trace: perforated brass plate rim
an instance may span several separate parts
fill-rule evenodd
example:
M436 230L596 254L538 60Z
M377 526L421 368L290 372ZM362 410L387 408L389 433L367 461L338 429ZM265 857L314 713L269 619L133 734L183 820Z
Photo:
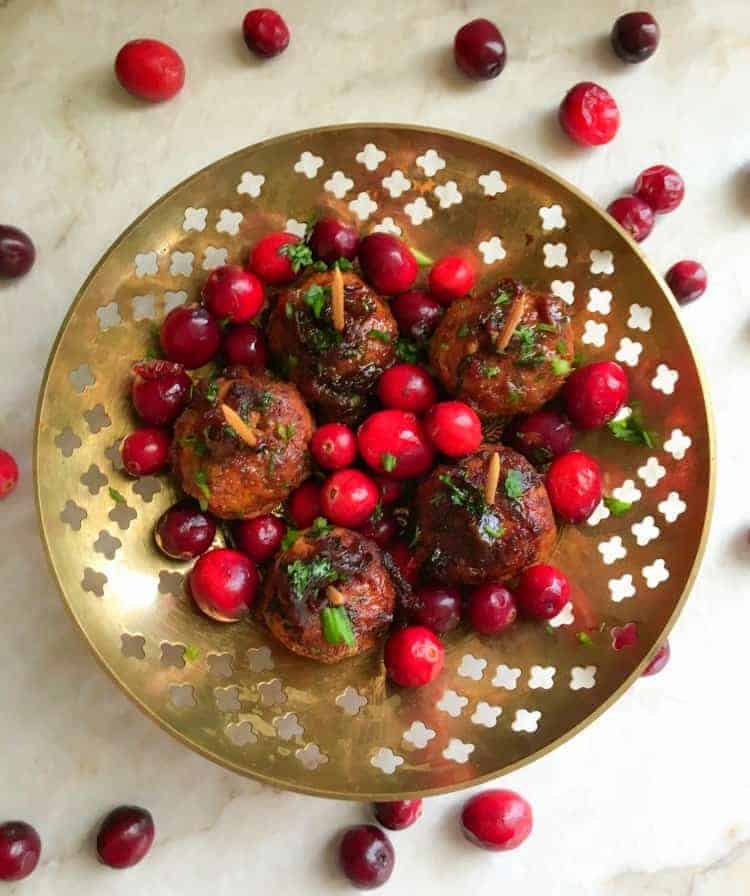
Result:
M103 667L142 709L186 745L228 768L275 786L327 797L391 800L453 791L510 771L555 748L597 717L635 680L676 619L696 573L705 542L713 493L713 438L705 386L671 297L631 239L586 197L548 171L511 152L458 134L406 125L354 124L289 134L237 152L189 178L153 205L111 247L89 276L64 321L48 363L39 403L35 453L37 497L43 541L66 605ZM628 370L632 397L660 438L653 448L617 441L606 429L580 436L576 445L601 460L606 492L633 504L620 518L600 506L586 524L563 530L552 558L573 580L573 600L550 625L522 621L500 638L482 638L463 628L446 636L446 671L422 690L402 691L385 682L380 651L328 668L287 654L260 626L215 624L195 612L182 587L188 565L170 563L152 546L152 524L178 494L169 478L130 480L119 469L117 445L134 424L128 396L130 363L145 354L155 326L171 306L196 298L206 271L226 261L241 262L254 239L274 228L300 229L307 217L324 211L351 219L366 233L375 227L394 232L430 256L460 251L473 258L482 288L507 275L554 292L570 305L577 339L586 360L616 357Z

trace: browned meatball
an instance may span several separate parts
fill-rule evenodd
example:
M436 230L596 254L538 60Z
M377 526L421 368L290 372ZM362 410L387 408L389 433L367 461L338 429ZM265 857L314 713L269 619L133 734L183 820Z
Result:
M301 534L290 548L280 554L266 578L261 608L262 616L274 636L292 652L325 663L335 663L369 649L385 635L392 621L397 597L396 584L388 570L382 552L374 542L360 534L343 528L334 528L318 535L310 528ZM354 643L329 643L324 635L322 612L340 606L335 612L347 614Z
M523 456L502 445L485 444L475 453L461 460L453 466L441 465L419 486L416 505L420 533L417 554L418 561L424 564L424 572L439 580L459 584L477 584L484 581L504 582L519 574L525 567L542 559L553 546L556 536L556 527L550 502L541 476ZM484 495L491 459L494 453L499 455L500 473L494 501L489 506Z
M304 397L319 409L322 419L355 422L363 417L367 410L367 397L373 392L380 374L394 362L398 328L387 304L354 273L343 273L345 327L341 333L333 327L331 301L332 271L314 275L280 295L270 317L268 328L269 345L276 361L298 386Z
M192 401L176 422L173 446L173 465L185 491L202 502L212 513L223 518L249 518L272 510L310 474L309 443L314 427L311 415L296 387L265 373L250 373L244 368L230 368L224 377L203 381L195 388Z
M561 387L570 369L574 353L572 329L562 301L553 296L528 290L515 280L504 280L488 293L478 298L469 297L455 302L449 307L433 335L430 346L430 357L437 374L447 391L469 404L485 419L531 413L551 399Z

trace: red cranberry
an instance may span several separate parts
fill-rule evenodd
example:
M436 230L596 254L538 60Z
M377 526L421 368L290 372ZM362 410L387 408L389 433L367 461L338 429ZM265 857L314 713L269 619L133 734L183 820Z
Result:
M170 507L159 519L154 532L156 544L165 555L175 560L186 560L196 558L208 550L215 536L216 524L212 518L200 510L198 504L191 500L184 500Z
M144 858L151 848L156 833L152 816L147 810L133 806L121 806L109 813L102 823L97 838L97 851L101 861L111 868L122 869L136 865Z
M375 541L379 547L384 548L388 546L395 537L398 529L396 520L391 512L379 510L376 506L376 510L371 516L369 520L359 528L361 534Z
M569 90L562 102L559 112L559 120L564 131L576 142L585 146L601 145L610 142L616 134L619 127L620 115L616 102L607 90L592 82L581 82Z
M243 36L248 49L260 56L270 58L278 55L286 49L290 40L290 34L288 26L279 13L271 9L260 8L251 10L245 15L242 26Z
M16 461L10 453L0 448L0 499L5 497L13 491L17 484L19 476L19 471Z
M377 232L364 237L359 243L358 256L365 279L378 292L390 295L404 292L410 289L415 282L418 272L418 265L414 256L406 245L394 235Z
M286 526L283 520L272 514L263 514L252 519L236 521L233 531L236 547L256 563L261 564L271 559L279 550L286 530Z
M385 407L399 409L417 414L422 414L435 403L437 396L437 389L434 382L426 370L420 366L408 363L401 363L393 366L385 371L380 378L377 390L379 399Z
M0 277L7 278L17 278L27 273L33 265L36 255L35 247L28 235L21 230L12 226L0 225Z
M560 570L553 566L545 564L538 564L529 567L523 571L516 589L516 597L519 605L524 612L533 618L547 620L553 618L560 613L570 598L570 585L568 579Z
M428 339L436 327L443 313L442 305L426 293L418 290L414 290L399 295L392 301L390 307L399 327L399 331L403 336L420 341Z
M650 205L638 196L622 196L610 203L607 209L608 214L628 232L636 242L641 242L650 234L654 226L655 216Z
M389 802L378 802L374 804L374 813L377 820L382 826L392 830L402 830L412 826L422 815L422 799L404 800Z
M572 451L556 458L549 467L546 477L546 486L552 506L556 514L563 520L570 523L581 523L589 517L601 500L602 494L602 482L600 468L596 461L582 451Z
M210 273L202 289L202 300L212 315L220 320L225 320L232 323L243 323L252 319L261 310L264 300L264 288L259 279L253 274L238 266L226 265L215 269Z
M481 792L467 801L462 810L461 821L462 830L469 841L487 850L502 851L514 849L523 843L531 832L533 821L531 806L524 798L514 791L503 789L492 789Z
M613 361L601 361L584 365L573 372L566 382L563 393L568 414L575 425L583 429L592 429L600 427L612 420L627 401L629 393L629 386L627 376L621 365Z
M404 687L420 687L433 681L442 671L444 663L444 649L442 643L430 629L422 626L410 626L392 633L385 644L384 659L387 675L397 684Z
M357 443L355 434L349 427L341 423L327 423L318 428L313 434L310 444L310 449L314 459L322 467L327 470L336 470L349 466L354 462L357 452Z
M643 676L649 676L657 674L662 671L669 661L671 653L669 642L665 641L659 648L645 668L642 673Z
M677 171L667 165L655 165L641 172L635 184L634 193L647 203L657 215L673 211L681 204L685 193L685 185L683 179Z
M378 503L378 490L371 478L359 470L352 468L348 468L333 473L324 483L321 495L321 504L324 516L334 525L355 528L367 522Z
M152 428L142 428L132 432L124 439L121 449L122 460L125 471L132 476L140 476L151 475L162 471L168 465L171 442L171 436L162 429Z
M133 366L134 376L131 393L132 400L135 410L144 422L153 426L162 426L175 420L190 399L192 382L182 365L166 361L159 360L139 363Z
M405 581L414 588L417 582L419 569L417 559L413 551L405 541L395 541L388 545L387 550L397 567Z
M456 587L436 584L422 586L415 591L415 609L412 615L412 621L419 626L423 626L439 634L443 634L456 628L461 618L462 600L461 593Z
M517 615L517 611L515 601L510 591L502 585L494 583L484 583L473 590L469 597L468 608L468 618L473 628L478 632L485 635L494 635L504 630L513 624Z
M615 21L611 35L611 40L614 51L623 61L630 63L638 63L646 60L656 51L660 37L660 28L653 15L647 12L640 11L624 14Z
M234 622L247 615L254 602L260 581L256 565L247 557L238 551L224 548L218 548L207 552L200 557L189 574L189 585L192 596L198 606L207 616L222 622Z
M373 475L373 480L376 484L379 490L380 502L385 506L395 503L401 497L403 490L403 483L388 478L382 475Z
M450 457L459 457L469 454L478 449L482 441L482 429L481 422L475 411L463 402L457 401L445 401L432 406L425 417L424 424L428 436L437 450Z
M338 259L343 258L351 261L356 258L359 242L359 234L354 227L335 218L323 218L314 225L310 239L310 247L315 257L328 265L334 264Z
M575 431L569 420L554 410L539 410L515 422L509 433L509 440L513 448L537 465L546 464L556 456L565 453L571 449L575 435Z
M152 102L158 102L170 99L180 91L185 81L185 66L178 52L168 45L154 39L138 39L125 44L118 53L115 62L115 72L120 85L133 96Z
M460 28L454 37L454 56L457 66L470 78L479 80L496 78L504 69L507 59L506 44L500 31L490 20L479 18L469 22Z
M667 273L665 279L675 298L682 305L687 304L701 297L707 288L708 280L707 273L704 267L698 262L689 260L683 260L672 266Z
M374 889L386 883L390 877L393 870L395 860L393 847L387 835L374 825L360 825L348 829L344 834L339 847L339 861L342 871L353 885L360 889Z
M266 367L268 355L266 344L261 331L255 326L251 324L244 324L236 327L230 327L224 335L222 343L222 351L228 364L244 366L251 370L258 370Z
M301 268L306 262L304 255L304 247L297 249L291 248L300 245L299 237L285 232L277 232L268 235L259 241L252 250L249 259L249 267L264 283L272 285L282 285L292 282Z
M315 519L323 515L321 501L322 486L317 480L309 479L291 493L288 502L288 515L295 527L302 529L311 526Z
M433 451L421 424L414 414L395 409L378 411L365 420L358 430L358 443L360 454L368 465L377 472L395 479L406 479L423 475L431 468L433 460Z
M449 304L455 299L461 298L471 291L475 282L475 274L473 268L465 259L458 256L446 256L439 260L432 266L429 276L429 288L432 295L445 305Z
M161 346L167 358L171 361L182 364L189 369L195 369L209 362L217 354L220 343L220 330L215 319L205 308L197 304L186 304L175 308L169 312L162 325L160 333Z
M7 882L19 881L29 876L37 866L41 852L41 840L36 830L30 825L22 821L9 821L0 825L0 881Z

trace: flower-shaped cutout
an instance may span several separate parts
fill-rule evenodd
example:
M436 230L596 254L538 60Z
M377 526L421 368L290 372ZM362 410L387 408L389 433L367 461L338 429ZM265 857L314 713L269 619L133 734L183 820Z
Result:
M417 166L421 168L428 177L433 177L439 171L446 167L446 161L433 149L428 149L424 155L417 157L416 162Z
M679 428L673 430L669 438L664 444L664 450L668 452L675 460L682 460L692 443L692 439Z
M460 666L457 671L459 676L478 681L482 679L487 663L486 659L474 657L471 653L463 656Z
M258 689L262 706L271 706L287 702L287 695L283 687L283 682L279 678L275 678L267 682L262 682L258 685Z
M633 576L628 573L618 578L610 579L608 583L608 587L610 591L612 602L619 603L624 600L635 596L636 590L633 584Z
M241 175L241 180L237 187L237 193L247 195L252 198L256 198L260 196L262 187L266 180L264 175L255 174L248 170Z
M284 229L285 231L294 235L301 239L305 237L307 230L307 223L298 221L294 218L290 218L286 222Z
M329 757L321 751L317 744L313 743L309 743L303 748L298 749L295 753L295 758L309 771L315 771L321 766L328 763Z
M446 759L461 764L465 764L468 760L470 755L474 752L475 748L473 744L463 742L458 738L451 738L447 746L442 752L442 756Z
M602 556L605 565L611 565L623 558L627 555L627 551L623 544L621 536L615 535L606 541L601 543L597 546L598 550Z
M664 560L660 558L655 560L653 564L645 566L642 571L648 588L654 589L664 582L668 580L670 574Z
M413 722L408 730L404 732L403 739L417 749L422 749L426 747L430 741L436 737L436 732L428 727L422 722L418 720Z
M528 684L531 689L537 689L550 690L554 685L554 678L556 671L555 666L545 667L537 665L533 665L530 670L530 674Z
M175 251L171 254L170 263L170 274L173 276L189 276L192 274L194 258L194 252L187 252Z
M356 161L363 165L369 171L374 171L386 159L386 153L381 150L373 143L367 143L363 149L356 156Z
M505 664L501 664L497 667L495 675L492 680L493 687L501 687L507 690L513 690L517 687L517 682L521 674L521 669L509 667Z
M368 219L373 212L378 208L378 204L372 199L366 191L358 193L357 198L349 202L348 206L357 216L360 221L364 221Z
M152 319L156 317L156 305L155 307L156 298L152 293L147 295L135 296L132 299L133 313L133 320L138 321L148 319Z
M96 314L100 330L105 331L121 324L122 320L117 303L113 301L105 305L100 307L96 310Z
M658 537L660 533L660 529L655 525L654 516L648 515L639 522L635 523L631 526L631 531L636 538L637 545L642 547L647 545Z
M337 696L335 702L348 716L356 716L367 703L367 698L363 697L353 686L347 686L345 690Z
M483 257L484 263L489 265L502 260L506 257L506 252L503 246L500 236L493 236L479 243L478 248Z
M390 775L394 773L398 767L404 763L404 758L395 754L390 748L380 747L372 757L370 761L371 765L379 769L385 774Z
M477 705L474 712L471 717L471 722L476 725L480 725L487 728L493 728L497 725L497 720L501 715L503 711L501 707L491 705L484 701L480 701Z
M575 666L571 668L570 690L590 689L594 687L597 667L592 665L584 667Z
M469 700L464 696L451 689L447 689L443 694L440 700L436 703L436 707L440 710L455 718L460 716L464 707L468 704Z
M324 189L328 192L332 194L338 199L343 199L346 195L354 186L354 181L345 175L343 171L337 170L332 175L324 184Z
M394 221L392 217L386 217L372 228L372 232L388 233L399 237L402 233L402 229Z
M610 512L602 500L599 503L591 514L587 519L588 526L596 526L602 521L610 517Z
M433 211L424 198L420 196L412 202L408 203L404 206L404 211L411 221L413 225L418 226L433 217Z
M596 288L589 289L589 300L587 305L587 309L592 312L607 315L611 312L611 304L613 296L611 291L607 290L600 290Z
M558 614L549 620L548 623L552 629L567 625L571 625L574 621L574 610L572 602L568 601L563 607Z
M637 473L639 477L643 480L647 487L651 488L655 487L658 483L666 474L666 470L659 462L656 457L648 457L646 464L638 468Z
M405 177L404 173L399 169L394 169L390 175L382 178L382 184L387 190L392 198L398 198L404 193L410 189L412 185L411 181Z
M254 672L259 673L272 670L274 668L274 664L270 648L266 646L258 648L250 648L246 653L246 658L249 668Z
M619 348L615 356L616 360L631 367L637 366L643 349L642 344L626 337L621 338Z
M202 232L206 229L206 225L208 212L208 208L197 208L189 207L185 210L182 228L185 232L193 231Z
M673 523L688 507L677 492L673 491L668 494L667 498L658 504L658 509L664 516L668 523Z
M641 306L636 303L630 305L629 311L630 313L627 322L627 326L632 329L636 329L647 333L651 329L652 309L647 306Z
M258 738L255 733L252 724L246 721L231 723L225 727L225 731L226 735L231 742L239 747L247 746L258 742Z
M575 291L575 285L574 281L566 281L554 280L551 284L551 292L563 301L568 305L572 305L575 300L574 289Z
M633 622L629 622L622 626L616 626L611 629L612 646L617 651L633 646L638 642L638 636L637 625Z
M300 724L296 713L286 713L285 715L275 718L273 724L278 736L281 740L288 741L303 735L305 729Z
M436 186L433 193L438 197L440 208L445 209L449 208L453 205L462 203L463 197L457 186L457 182L450 180L444 184Z
M545 243L543 247L544 259L544 264L546 268L561 267L566 267L568 263L567 250L566 244L562 243Z
M318 170L323 166L324 162L323 158L315 155L308 151L303 151L300 156L299 160L294 164L294 172L302 174L309 179L314 179L317 175Z
M661 392L666 395L672 395L675 390L675 386L679 378L679 373L664 364L658 364L656 374L651 383L653 389Z
M631 504L640 500L642 493L636 486L632 479L626 479L621 486L613 490L613 496L618 500Z
M543 223L541 228L545 231L551 231L557 229L561 229L565 227L567 222L563 214L562 207L558 204L547 207L541 207L538 212Z
M482 187L485 195L491 197L504 193L507 189L507 185L501 174L498 170L493 170L478 177L478 182Z
M608 325L603 322L598 322L591 320L587 320L584 325L584 331L582 337L582 343L589 344L598 347L603 347L605 343L608 330Z
M242 213L233 211L225 208L221 210L219 218L216 227L216 231L236 236L239 232L240 225L244 217Z
M529 710L522 708L516 711L514 720L511 725L512 730L516 732L521 732L534 733L538 728L538 724L542 714L537 710Z
M223 248L219 248L211 246L207 246L204 251L204 256L202 264L203 270L210 271L227 264L228 249Z
M595 250L590 251L590 272L595 275L609 275L614 273L614 264L613 253L608 250Z

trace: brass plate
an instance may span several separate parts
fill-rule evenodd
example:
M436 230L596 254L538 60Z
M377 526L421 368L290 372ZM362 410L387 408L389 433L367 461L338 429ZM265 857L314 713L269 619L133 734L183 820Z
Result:
M391 799L450 791L502 774L548 751L601 713L635 679L674 621L698 567L708 524L713 478L712 433L704 385L671 297L630 239L582 194L539 166L502 149L460 135L399 125L347 125L287 135L241 151L200 171L157 202L118 239L98 264L73 303L52 352L39 404L36 456L38 504L44 541L66 605L100 661L122 688L165 729L202 754L240 773L283 787L329 797ZM434 256L458 250L474 253L484 287L500 276L517 276L536 288L550 288L570 302L581 350L588 360L617 357L627 365L633 394L664 443L655 451L617 441L606 431L588 434L577 443L603 464L606 490L634 500L630 513L563 530L554 559L575 582L576 604L551 626L521 622L506 637L482 638L462 630L447 637L447 669L433 685L412 692L393 689L384 679L379 652L330 668L294 658L257 626L215 624L195 613L180 584L188 566L170 563L152 547L152 525L177 494L169 479L134 481L117 470L117 443L134 425L128 398L130 363L145 354L155 324L173 304L196 297L207 269L225 261L241 262L255 238L327 210L359 222L362 230L399 227L406 242ZM636 642L615 651L612 632L632 624ZM110 487L126 501L112 500Z

